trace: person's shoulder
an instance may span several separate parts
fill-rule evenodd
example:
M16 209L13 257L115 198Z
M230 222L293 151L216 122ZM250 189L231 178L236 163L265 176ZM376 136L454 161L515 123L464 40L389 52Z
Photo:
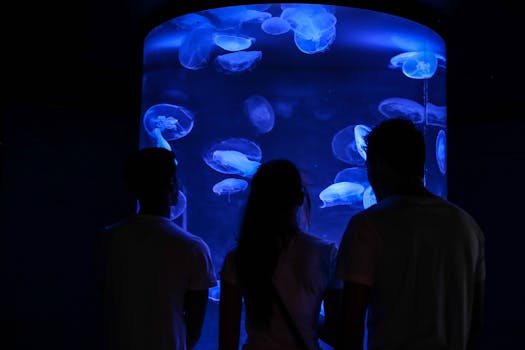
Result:
M195 247L201 250L209 251L209 247L205 240L199 236L190 232L187 230L172 222L170 233L173 238L179 241L183 241L187 245Z

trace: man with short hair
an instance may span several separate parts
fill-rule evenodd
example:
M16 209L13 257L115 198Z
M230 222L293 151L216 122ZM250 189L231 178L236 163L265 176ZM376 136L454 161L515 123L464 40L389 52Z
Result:
M193 348L199 339L207 305L209 288L218 285L208 245L200 238L186 231L170 220L170 206L176 205L178 193L174 153L163 148L147 148L138 151L125 163L124 178L130 191L139 201L139 213L104 229L99 241L100 287L104 297L108 347L112 350L188 350Z
M424 185L425 145L423 135L410 120L395 118L380 123L366 137L366 162L369 180L378 203L351 217L340 243L337 265L337 276L344 281L342 329L340 335L340 349L363 350L363 341L367 340L368 350L459 350L472 349L480 333L483 320L483 309L485 270L483 233L474 219L461 208L429 192ZM364 340L365 326L369 336Z

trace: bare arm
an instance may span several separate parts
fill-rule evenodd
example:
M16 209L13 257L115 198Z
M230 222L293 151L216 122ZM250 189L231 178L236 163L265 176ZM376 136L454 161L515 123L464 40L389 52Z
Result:
M221 280L219 312L219 350L238 350L239 346L240 330L242 307L242 295L238 287L230 283Z
M185 313L184 315L187 331L186 345L188 349L193 349L200 337L206 311L208 299L208 289L203 290L189 291L185 294L184 306Z
M321 326L319 331L319 335L322 340L333 347L336 345L339 332L340 318L341 314L342 296L343 291L340 289L331 288L326 291L324 298L324 322Z
M340 336L339 349L350 350L362 350L365 327L365 319L368 303L370 291L370 287L357 283L345 281L343 293L342 314L342 326Z
M478 281L475 286L473 303L471 327L468 341L467 346L467 350L473 350L478 342L481 336L484 320L484 291L485 287L484 285L484 281Z

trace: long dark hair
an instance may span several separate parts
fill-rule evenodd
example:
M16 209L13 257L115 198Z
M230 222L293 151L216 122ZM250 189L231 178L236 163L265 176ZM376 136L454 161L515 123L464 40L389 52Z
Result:
M251 182L250 191L241 224L239 236L237 241L236 270L245 304L247 319L253 327L263 329L268 326L272 315L271 287L273 274L282 250L286 248L291 238L298 233L297 210L301 205L306 196L306 215L309 216L309 199L303 185L300 172L292 161L284 159L276 159L264 163L260 165Z

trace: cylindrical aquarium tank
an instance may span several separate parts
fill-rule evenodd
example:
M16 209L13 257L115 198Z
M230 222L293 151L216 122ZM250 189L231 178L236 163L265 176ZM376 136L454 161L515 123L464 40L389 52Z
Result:
M389 117L409 117L423 131L427 145L425 184L435 194L446 196L446 50L444 41L436 32L421 24L395 15L357 8L318 4L276 3L215 8L177 17L160 24L148 33L144 41L144 53L140 148L159 146L175 151L179 168L180 198L178 205L172 208L172 219L191 232L202 237L209 245L218 271L222 265L224 255L234 245L250 180L260 163L275 158L287 158L295 162L301 170L312 203L311 222L303 224L308 232L338 243L351 216L375 203L375 196L367 180L365 164L364 137L375 124ZM198 348L216 348L217 318L209 315ZM211 300L216 300L218 289L210 292ZM208 313L217 312L213 306L208 308Z

